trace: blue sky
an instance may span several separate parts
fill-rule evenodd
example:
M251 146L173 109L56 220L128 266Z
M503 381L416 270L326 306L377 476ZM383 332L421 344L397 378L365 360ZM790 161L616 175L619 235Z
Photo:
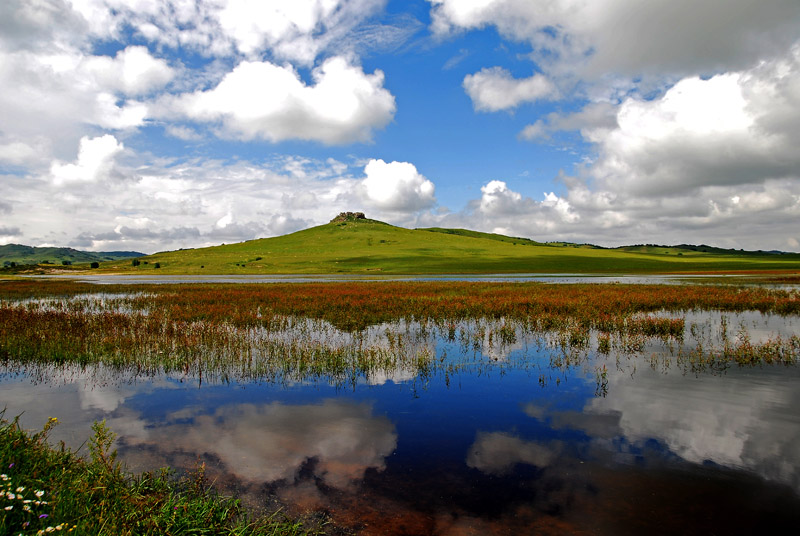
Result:
M795 0L716 0L696 1L574 0L201 0L8 0L0 10L0 243L71 246L83 249L152 251L219 244L282 234L326 222L342 210L358 210L396 225L460 227L545 240L565 240L610 246L635 243L706 243L724 247L800 251L800 4Z

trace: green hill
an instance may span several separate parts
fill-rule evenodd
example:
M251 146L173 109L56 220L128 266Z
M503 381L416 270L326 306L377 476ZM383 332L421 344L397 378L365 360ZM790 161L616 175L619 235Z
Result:
M669 248L653 251L629 251L571 244L543 244L530 240L456 229L409 229L393 226L376 220L352 218L333 222L282 236L204 248L163 252L145 256L133 262L106 262L101 264L101 272L114 272L162 274L337 274L546 273L656 273L763 270L800 270L800 254L773 255L741 254L694 251L686 255L679 255Z
M143 253L128 251L100 252L87 252L65 247L35 247L16 244L0 245L0 265L8 266L12 263L18 265L47 264L62 265L64 261L70 264L110 261L127 258L140 257Z

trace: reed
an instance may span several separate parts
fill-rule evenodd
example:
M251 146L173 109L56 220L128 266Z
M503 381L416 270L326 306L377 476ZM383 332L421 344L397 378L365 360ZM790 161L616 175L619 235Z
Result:
M800 298L797 291L725 286L623 285L550 285L531 283L341 283L205 285L111 285L100 287L73 283L15 281L0 284L0 357L6 370L64 364L84 366L97 363L138 374L177 374L203 381L263 380L276 382L321 381L350 386L377 376L431 377L437 374L450 374L471 367L511 366L531 367L546 353L551 368L575 367L594 356L637 355L648 349L676 357L676 362L690 370L719 370L724 365L795 364L800 354L796 336L775 337L754 345L741 337L731 340L725 332L714 341L686 327L685 312L699 310L725 312L758 311L765 314L790 315L800 314Z

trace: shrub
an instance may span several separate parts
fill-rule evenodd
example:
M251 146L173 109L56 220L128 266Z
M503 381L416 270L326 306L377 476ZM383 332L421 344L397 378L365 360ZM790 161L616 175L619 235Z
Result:
M90 266L92 269L99 268L99 263L97 262L92 262Z

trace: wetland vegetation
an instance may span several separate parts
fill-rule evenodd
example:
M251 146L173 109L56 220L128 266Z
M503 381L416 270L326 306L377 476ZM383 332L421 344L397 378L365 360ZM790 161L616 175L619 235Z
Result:
M699 310L719 313L750 311L774 315L800 315L800 299L796 291L724 286L495 284L485 283L335 283L251 285L160 285L156 287L112 286L97 292L97 287L72 283L8 282L0 287L0 357L8 368L57 363L102 364L149 374L179 371L193 377L294 381L324 377L342 385L398 370L413 371L415 375L451 374L476 362L469 357L464 363L437 353L436 340L458 343L461 355L504 350L518 342L551 349L553 364L571 365L584 363L590 355L631 355L660 342L662 353L687 370L722 369L730 365L795 364L800 350L798 335L780 335L753 342L745 330L727 329L714 341L687 325L682 313Z
M322 530L365 533L443 533L467 519L477 528L497 518L498 527L538 526L545 533L584 527L575 515L591 502L596 481L553 481L554 476L585 462L610 479L631 478L624 463L606 461L608 448L618 457L636 455L659 467L710 461L735 468L742 464L761 475L746 486L764 486L763 476L781 483L764 491L775 496L774 527L796 522L783 506L795 504L800 483L800 460L776 451L766 459L736 458L719 442L689 448L681 435L660 431L674 426L657 404L645 422L659 422L659 430L632 432L624 416L650 404L630 383L646 385L645 394L658 401L655 385L665 382L684 394L668 403L678 408L694 395L673 378L697 378L716 389L733 384L746 396L773 400L778 395L750 393L744 377L789 375L780 384L790 392L800 352L800 293L797 289L726 285L660 285L439 282L342 282L279 284L94 285L76 282L15 280L0 283L0 371L8 386L21 379L71 392L75 380L126 393L134 383L172 399L178 385L194 385L197 392L169 412L140 409L135 425L118 407L129 395L113 395L114 402L97 402L124 432L119 444L132 461L146 454L189 475L180 481L160 474L140 461L141 476L130 476L110 459L109 429L96 427L87 461L81 461L68 449L45 450L47 432L24 432L14 420L3 422L3 463L15 465L21 488L41 490L48 478L45 461L61 459L90 473L64 474L82 487L88 478L118 479L89 489L114 489L107 501L153 506L138 517L113 511L79 512L66 504L52 520L93 533L97 518L131 519L111 530L141 532L143 527L190 526L207 516L223 534L302 530L297 524L274 521L252 524L234 500L221 499L199 483L191 468L206 463L219 488L258 504L264 492L298 519L321 510L330 521ZM379 524L379 516L356 499L366 488L395 509L402 502L404 512ZM431 498L448 516L413 503L423 485L456 502L443 505ZM776 445L792 445L800 436L791 416L768 434ZM439 458L439 448L420 442L433 428L443 435L433 445L457 444L463 459ZM727 413L714 395L701 395L707 412ZM492 503L491 495L504 497L518 508L510 518L505 504ZM15 460L21 444L41 461ZM758 508L739 521L742 527L765 513ZM679 470L669 481L694 489ZM505 399L512 391L516 400L513 423ZM728 477L713 473L704 494ZM420 456L439 460L440 467L427 469ZM187 515L178 519L163 513L176 506ZM404 397L423 405L403 412ZM50 495L81 504L66 491ZM216 446L217 438L230 436L224 444L260 446ZM745 433L722 428L719 435ZM735 503L748 500L741 494L730 499ZM436 483L425 480L427 474L439 476ZM697 533L714 526L699 523ZM611 524L599 533L616 533ZM447 481L457 488L439 489Z

